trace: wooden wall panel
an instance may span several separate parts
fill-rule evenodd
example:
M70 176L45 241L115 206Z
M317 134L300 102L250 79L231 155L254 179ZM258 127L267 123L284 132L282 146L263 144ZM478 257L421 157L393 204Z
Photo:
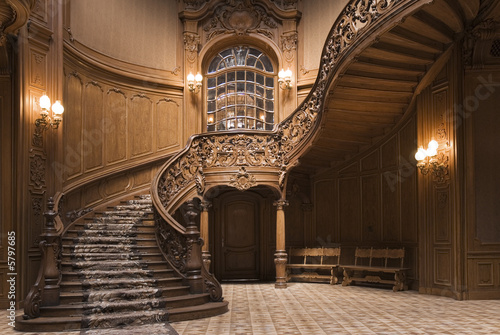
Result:
M105 117L104 121L105 127L105 143L106 147L105 151L106 161L109 165L119 163L127 159L127 133L122 130L127 129L127 121L126 98L122 91L109 90L106 97L107 105L105 111Z
M393 136L381 146L381 168L393 168L398 166L399 155L397 134Z
M84 108L83 113L83 122L81 131L83 135L82 151L82 155L84 163L84 172L89 172L103 166L103 125L103 90L97 83L93 82L86 83L83 99L83 104Z
M144 87L135 87L115 82L115 78L101 78L95 73L76 72L73 68L78 66L69 62L65 66L66 78L65 97L67 113L64 118L65 136L63 137L64 157L63 167L66 172L62 181L65 190L71 190L83 181L97 179L123 170L124 164L132 167L142 165L166 157L180 149L184 135L183 129L182 95L170 89L168 92L160 90L144 93Z
M450 215L449 190L446 188L435 189L435 194L434 198L437 200L434 207L435 211L434 216L434 243L451 243L451 228Z
M361 237L360 216L360 195L359 178L341 178L339 181L339 190L338 194L339 204L340 237L342 241L350 242L359 241Z
M130 137L130 154L131 158L147 154L152 152L153 134L153 117L152 102L148 97L135 95L130 102L130 107L128 127L128 133Z
M452 263L451 250L446 248L440 249L442 248L436 248L434 251L434 284L442 286L451 286L452 282Z
M67 77L66 86L66 91L64 121L63 127L64 131L64 138L65 144L63 147L63 164L64 178L65 180L77 177L82 174L82 161L81 157L82 147L82 123L83 119L82 108L83 83L80 77L76 75L71 75Z
M335 188L334 183L330 180L326 180L320 182L315 185L317 193L321 195L315 197L316 218L315 223L316 228L315 231L315 240L320 239L325 240L329 237L335 240L339 239L339 236L336 236L338 232L335 225L335 218L338 214L335 211L332 205L332 201Z
M362 226L362 241L374 242L379 241L381 236L381 215L380 206L381 200L379 196L380 192L380 175L376 175L362 176L361 178L362 214L361 218ZM374 156L378 158L378 155Z
M383 229L382 227L383 235L382 240L389 242L396 242L400 241L400 228L401 220L400 222L399 202L400 200L399 189L386 180L382 184L382 191L381 196L382 200L382 216L383 218L382 223ZM388 171L397 177L398 171L397 170L393 171Z
M178 103L171 99L161 99L156 106L156 123L158 126L158 133L156 137L157 141L157 149L159 150L166 149L179 144L181 132L180 134L179 111L180 107Z

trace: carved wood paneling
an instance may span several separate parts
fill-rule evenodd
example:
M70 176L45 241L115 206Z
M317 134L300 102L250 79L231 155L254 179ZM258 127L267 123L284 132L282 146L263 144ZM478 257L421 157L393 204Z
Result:
M152 101L149 97L142 95L134 95L130 102L130 107L128 127L128 133L130 136L130 154L131 158L145 154L152 153L153 133L153 108Z
M383 227L382 229L383 235L382 240L389 242L396 242L400 241L401 222L400 217L400 197L398 184L394 185L386 180L382 181L382 191L381 195L382 199L382 215L383 219L382 223ZM395 176L398 176L398 170L388 171L388 172ZM396 153L395 157L396 161L398 156ZM393 143L392 139L390 143ZM396 147L391 145L390 147Z
M156 123L158 127L159 136L156 136L157 146L157 150L167 149L180 143L180 136L181 134L180 129L179 104L172 99L163 99L158 101L156 108Z
M435 194L434 196L435 200L434 209L435 210L434 215L434 243L451 243L451 233L450 210L450 196L448 188L434 189Z
M399 155L397 134L391 138L385 143L381 147L381 164L382 168L392 168L397 167Z
M38 88L42 90L46 90L47 88L46 82L47 74L47 68L48 64L47 63L46 54L42 52L32 49L30 49L30 86Z
M108 90L106 99L107 103L104 122L105 126L105 143L106 149L105 154L108 164L118 163L126 159L127 151L127 134L122 130L127 128L126 96L119 90Z
M64 172L64 180L74 178L82 174L82 158L81 154L82 150L82 132L81 125L83 117L83 103L82 99L83 91L83 83L80 77L75 73L66 77L66 84L65 107L66 111L64 115L64 140L65 144L63 147L63 163L60 170Z
M88 82L85 86L83 101L83 132L82 155L84 163L84 172L89 172L103 166L103 143L104 139L103 126L103 91L100 85L95 82Z
M362 207L361 211L362 233L362 240L364 241L375 242L380 240L381 234L381 208L380 204L381 200L379 196L380 194L380 174L361 176L361 195ZM372 155L372 157L378 157L378 155Z
M361 171L364 172L368 172L379 169L379 153L378 151L374 151L374 152L362 158L360 162L361 164Z
M361 236L360 221L360 215L359 206L360 202L359 183L359 178L342 178L338 180L339 186L339 211L340 233L340 237L342 241L350 242L359 241Z
M434 284L442 286L452 286L452 261L451 250L447 248L436 248L434 251L434 274L433 276L434 280Z
M117 82L95 78L95 75L72 70L73 65L67 64L65 70L67 74L66 79L65 101L67 101L64 126L65 134L63 139L65 150L63 164L59 164L61 169L66 171L64 182L65 187L71 189L82 180L89 180L121 169L122 164L132 160L141 165L179 149L183 134L181 126L183 121L181 98L171 93L167 94L160 91L143 93L141 88L130 88Z

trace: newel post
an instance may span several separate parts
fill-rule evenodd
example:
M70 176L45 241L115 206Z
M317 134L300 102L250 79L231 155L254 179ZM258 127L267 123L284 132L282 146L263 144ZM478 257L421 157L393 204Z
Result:
M190 288L190 293L196 294L199 293L203 293L203 279L201 273L201 267L203 266L202 257L202 241L200 237L200 233L197 227L195 220L197 214L194 209L194 205L193 201L187 201L187 210L184 216L188 223L186 229L187 246L188 250L186 264L186 275Z
M211 256L209 249L209 215L208 211L212 204L206 201L202 201L201 206L202 210L200 218L200 227L201 237L204 242L202 249L202 257L203 263L207 272L210 272Z
M54 211L54 202L52 197L50 197L47 202L47 206L48 210L43 214L46 220L43 232L41 236L41 240L46 242L41 246L45 249L42 253L44 267L43 271L44 285L41 302L43 306L52 306L59 305L60 299L60 287L61 271L60 267L61 257L61 238L56 228L54 220L58 213Z
M288 201L284 200L280 200L273 203L277 207L276 226L276 251L274 255L275 259L274 260L276 268L276 279L275 288L287 288L287 283L286 272L287 254L285 248L285 223L284 206L288 205Z

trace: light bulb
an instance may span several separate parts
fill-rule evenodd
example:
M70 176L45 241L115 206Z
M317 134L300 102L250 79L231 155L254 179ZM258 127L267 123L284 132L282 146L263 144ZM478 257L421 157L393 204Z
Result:
M439 146L438 142L434 140L431 140L428 145L428 149L437 150Z
M190 72L187 76L187 81L189 82L193 82L195 78L193 74L191 73Z
M292 76L292 71L289 69L287 69L284 74L285 75L285 79L286 79L290 80Z
M278 75L279 79L284 79L285 75L285 71L283 69L279 71Z
M50 98L46 95L45 94L41 97L40 98L39 103L41 108L46 110L50 109Z
M64 108L58 99L52 106L52 110L55 115L59 116L64 113Z
M198 72L194 78L197 83L201 83L203 78L201 74L199 73Z
M426 158L427 154L426 150L421 147L420 147L416 153L415 155L415 159L418 161L424 160Z
M432 148L428 148L427 151L426 150L428 156L431 157L436 156L437 154L437 150Z

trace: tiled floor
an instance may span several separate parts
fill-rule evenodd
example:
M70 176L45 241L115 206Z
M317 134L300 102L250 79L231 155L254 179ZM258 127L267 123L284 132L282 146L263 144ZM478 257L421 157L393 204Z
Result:
M226 314L211 318L182 322L172 323L173 328L181 335L189 335L212 334L216 335L231 334L262 334L271 335L306 334L310 335L329 334L455 334L500 334L500 300L460 301L438 296L420 295L414 291L398 292L383 289L352 286L344 287L337 285L302 283L290 283L288 289L275 289L273 284L223 284L224 296L230 303L230 311ZM12 330L7 324L6 311L0 311L0 334L21 334ZM67 335L80 333L58 333Z

